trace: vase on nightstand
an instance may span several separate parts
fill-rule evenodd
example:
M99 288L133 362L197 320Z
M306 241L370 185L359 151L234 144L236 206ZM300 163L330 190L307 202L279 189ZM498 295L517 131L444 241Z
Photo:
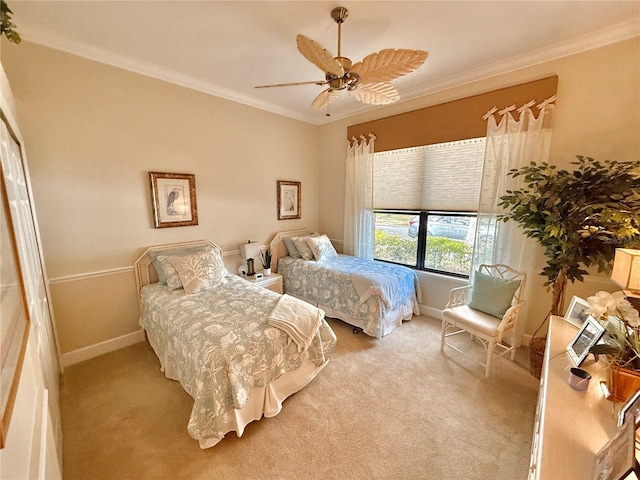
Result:
M271 268L265 268L263 272L264 275L266 276L270 276L271 274Z

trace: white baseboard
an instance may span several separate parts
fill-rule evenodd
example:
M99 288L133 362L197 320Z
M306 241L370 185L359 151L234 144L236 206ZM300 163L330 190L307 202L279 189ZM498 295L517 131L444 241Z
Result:
M140 330L114 338L109 340L85 347L66 353L62 354L61 361L63 368L110 352L126 347L145 340L144 330Z
M424 305L421 304L419 307L420 307L420 311L421 315L423 315L438 319L442 319L442 310Z

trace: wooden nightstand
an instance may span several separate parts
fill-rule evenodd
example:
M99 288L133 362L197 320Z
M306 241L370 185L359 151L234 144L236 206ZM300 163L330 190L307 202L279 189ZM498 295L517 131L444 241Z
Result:
M243 277L248 281L262 287L273 291L282 294L283 292L283 283L282 276L276 273L273 273L270 275L257 280L252 277Z

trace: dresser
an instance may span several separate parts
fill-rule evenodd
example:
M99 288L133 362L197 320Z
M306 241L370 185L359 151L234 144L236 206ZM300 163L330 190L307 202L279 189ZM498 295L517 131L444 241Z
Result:
M596 454L616 432L617 411L614 411L614 403L604 398L600 385L607 377L606 361L602 358L596 363L591 354L580 367L592 374L592 379L586 392L578 392L568 385L569 369L574 366L564 350L579 330L561 317L551 316L550 324L541 378L539 395L535 420L529 479L556 480L590 480Z

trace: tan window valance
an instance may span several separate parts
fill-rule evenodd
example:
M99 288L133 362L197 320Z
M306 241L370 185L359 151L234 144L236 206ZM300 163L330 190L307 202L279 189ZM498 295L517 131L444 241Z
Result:
M486 136L486 121L481 117L494 106L501 108L514 104L518 107L532 100L539 103L556 94L558 77L553 76L477 95L405 113L348 127L347 138L357 137L371 133L376 134L375 151L379 152Z

